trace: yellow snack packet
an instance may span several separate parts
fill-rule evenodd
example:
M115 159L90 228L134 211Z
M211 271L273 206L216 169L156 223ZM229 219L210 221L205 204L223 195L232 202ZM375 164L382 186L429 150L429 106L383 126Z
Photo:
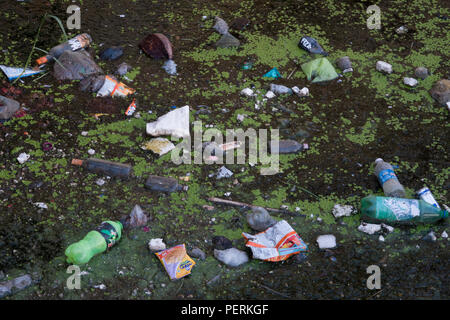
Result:
M171 280L179 279L191 273L192 268L195 264L195 261L187 255L185 245L181 244L171 248L155 253L163 265Z

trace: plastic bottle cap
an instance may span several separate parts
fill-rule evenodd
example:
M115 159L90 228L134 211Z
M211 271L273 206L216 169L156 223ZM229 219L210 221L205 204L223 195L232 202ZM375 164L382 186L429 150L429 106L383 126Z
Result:
M48 62L48 60L46 56L43 56L36 60L37 64L40 65L44 64Z
M383 161L383 159L381 158L377 158L375 161L375 163L377 163L381 161Z
M83 160L77 159L72 159L72 165L76 165L81 166L83 164Z

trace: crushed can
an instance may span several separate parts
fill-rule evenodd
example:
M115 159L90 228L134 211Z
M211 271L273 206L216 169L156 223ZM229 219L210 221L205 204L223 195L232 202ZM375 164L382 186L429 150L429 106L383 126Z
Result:
M424 187L422 188L416 192L419 198L439 209L440 209L440 207L439 205L432 194L429 188L428 187Z

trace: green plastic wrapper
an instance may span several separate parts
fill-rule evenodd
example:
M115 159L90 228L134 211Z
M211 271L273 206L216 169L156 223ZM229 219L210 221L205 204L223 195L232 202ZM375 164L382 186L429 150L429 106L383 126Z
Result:
M325 81L329 81L337 78L338 76L334 68L327 58L322 57L301 65L302 70L306 75L308 80L314 83Z

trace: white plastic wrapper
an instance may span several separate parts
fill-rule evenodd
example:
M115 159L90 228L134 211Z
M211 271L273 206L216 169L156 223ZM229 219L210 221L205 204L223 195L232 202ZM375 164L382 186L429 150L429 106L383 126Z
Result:
M146 124L146 133L153 136L170 135L177 138L190 137L189 126L189 107L187 105L181 108L178 108L160 117L156 121Z
M97 93L98 98L99 97L110 96L114 97L115 96L125 97L135 92L135 90L130 88L123 83L118 81L113 77L109 76L105 76L105 81L103 85L99 90Z
M251 248L254 258L273 262L285 260L294 254L295 254L309 250L307 246L295 231L285 220L281 220L271 227L260 233L253 235L246 233L242 233L242 235L247 241L246 246Z
M43 72L43 70L37 70L37 71L30 69L29 68L24 70L23 68L13 67L9 67L4 65L0 65L0 68L5 74L8 78L9 82L15 79L20 77L21 78L34 75Z

